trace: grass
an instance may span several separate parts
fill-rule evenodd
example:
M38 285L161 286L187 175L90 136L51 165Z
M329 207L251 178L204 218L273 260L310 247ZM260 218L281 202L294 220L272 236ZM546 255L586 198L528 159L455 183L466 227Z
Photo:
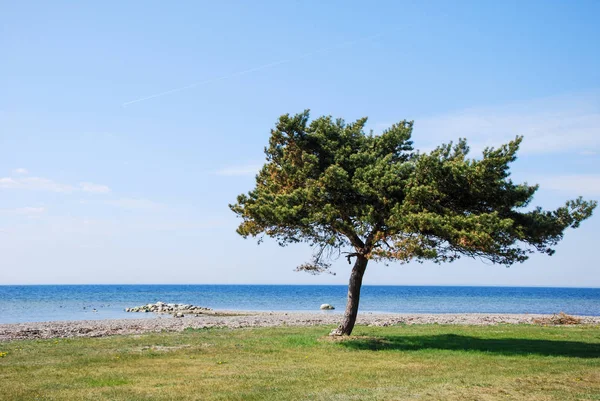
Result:
M186 330L182 333L167 333L87 339L34 340L0 343L0 351L7 354L0 358L0 400L369 400L600 400L600 326L547 327L526 325L475 326L421 325L374 328L357 326L353 337L340 340L326 337L330 327L282 327L278 328Z

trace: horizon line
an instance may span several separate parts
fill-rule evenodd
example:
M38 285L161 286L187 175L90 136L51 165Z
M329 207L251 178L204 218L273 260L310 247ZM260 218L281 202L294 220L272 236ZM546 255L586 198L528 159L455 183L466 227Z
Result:
M281 283L277 284L269 283L252 283L248 284L232 283L139 283L81 283L77 284L73 283L42 283L40 284L0 284L0 287L17 286L110 286L340 286L347 287L347 284L297 284ZM591 287L571 286L537 285L506 285L502 284L496 285L484 284L480 285L466 284L363 284L363 287L375 286L382 287L471 287L475 288L480 287L511 288L544 288L567 289L600 289L600 286Z

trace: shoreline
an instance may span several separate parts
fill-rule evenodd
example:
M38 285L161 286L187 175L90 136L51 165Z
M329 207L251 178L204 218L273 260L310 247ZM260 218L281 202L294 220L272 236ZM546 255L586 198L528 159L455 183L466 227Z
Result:
M205 314L197 316L186 316L181 318L163 317L132 319L82 320L78 321L56 321L0 324L0 342L18 340L86 337L100 337L149 333L166 331L177 332L189 328L197 329L206 328L235 328L258 327L295 326L337 325L343 316L339 313L307 312L264 312L228 311L224 314ZM482 325L513 324L540 324L536 321L547 319L554 315L542 314L501 314L479 313L448 314L414 313L403 314L395 313L359 313L356 324L371 326L387 326L403 324L431 324ZM583 324L600 325L600 316L577 316Z

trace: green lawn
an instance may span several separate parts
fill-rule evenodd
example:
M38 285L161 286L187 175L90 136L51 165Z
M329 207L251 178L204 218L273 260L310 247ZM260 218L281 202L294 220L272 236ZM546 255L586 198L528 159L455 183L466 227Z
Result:
M105 338L20 341L0 343L0 352L8 353L0 359L0 400L78 400L82 399L139 400L486 400L600 400L600 326L550 327L521 325L477 326L422 325L375 328L357 326L354 337L340 341L327 338L330 327L285 327L266 329L216 329Z

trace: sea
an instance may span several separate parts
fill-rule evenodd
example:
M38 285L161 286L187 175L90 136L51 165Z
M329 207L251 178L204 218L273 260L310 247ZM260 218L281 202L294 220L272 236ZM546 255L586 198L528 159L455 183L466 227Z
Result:
M0 323L89 320L157 317L152 313L126 313L125 308L158 302L192 304L219 310L269 311L315 311L321 313L342 313L346 304L347 286L338 285L10 285L0 286ZM561 311L570 314L600 316L600 288L485 287L453 286L378 286L366 285L362 288L359 313L510 313L553 314ZM320 311L319 306L324 303L329 303L335 307L335 311Z

